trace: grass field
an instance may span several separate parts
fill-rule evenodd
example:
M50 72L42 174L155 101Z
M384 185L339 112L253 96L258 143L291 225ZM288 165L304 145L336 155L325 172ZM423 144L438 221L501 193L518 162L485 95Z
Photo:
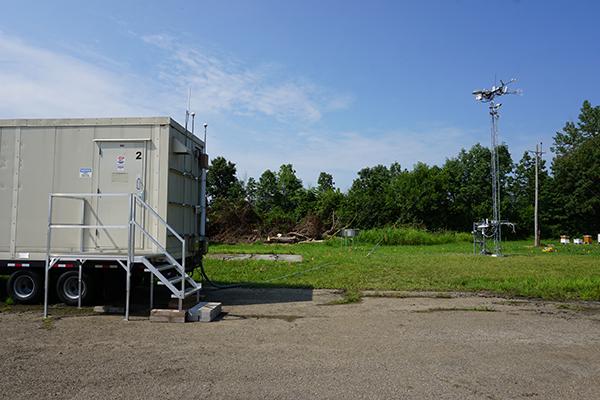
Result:
M249 286L277 286L345 289L350 293L365 290L482 291L511 296L521 296L557 300L600 300L600 245L557 246L558 252L546 253L531 246L531 242L519 241L503 243L504 253L508 256L500 258L472 255L472 244L464 242L437 245L417 246L374 246L370 244L360 244L345 246L339 241L286 245L247 244L233 245L211 245L210 253L291 253L304 255L304 263L291 263L267 261L221 261L208 258L205 263L207 273L213 281L225 284L239 283Z

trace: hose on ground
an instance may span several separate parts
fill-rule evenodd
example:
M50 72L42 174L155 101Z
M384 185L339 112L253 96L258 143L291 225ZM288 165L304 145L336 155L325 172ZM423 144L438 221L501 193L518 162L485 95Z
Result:
M239 288L243 287L244 286L240 284L224 285L220 285L213 282L208 276L204 268L204 264L202 260L200 263L200 270L201 276L203 280L207 285L211 286L211 291L222 290L226 289Z

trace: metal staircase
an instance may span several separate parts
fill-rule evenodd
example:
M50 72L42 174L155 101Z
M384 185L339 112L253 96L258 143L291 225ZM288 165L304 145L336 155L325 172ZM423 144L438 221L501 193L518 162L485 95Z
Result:
M155 265L146 257L137 257L146 267L145 271L153 274L158 280L158 284L166 286L171 292L171 297L182 300L189 296L198 292L202 289L201 284L195 281L184 271L182 265L175 261L173 264L173 261L162 263Z
M202 286L186 273L185 265L186 261L186 240L173 229L158 212L145 202L137 193L50 193L49 199L47 249L45 275L44 316L48 316L48 292L49 270L60 261L76 261L79 266L79 293L81 293L81 272L82 266L86 261L111 260L116 262L126 270L126 292L125 319L129 318L131 270L135 264L144 264L146 272L152 273L151 283L150 302L152 308L153 294L155 277L158 281L158 285L165 285L171 293L171 297L179 300L178 307L181 311L184 299L193 294L198 296ZM123 197L129 199L129 220L127 224L119 225L104 225L99 222L95 225L86 225L84 217L81 224L62 224L54 223L52 218L53 198L66 198L84 200L99 197ZM68 229L66 228L107 230L116 229L128 229L127 242L126 246L122 248L116 248L114 252L96 252L84 251L82 243L80 253L56 253L52 251L52 229ZM169 252L159 239L146 230L144 226L136 218L139 206L140 214L154 217L158 223L180 242L181 246L180 258ZM135 242L138 230L145 237L154 244L156 250L149 254L137 254Z
M151 207L137 194L132 194L133 202L131 213L131 227L130 237L131 243L130 247L135 253L135 230L137 229L156 246L157 249L162 253L164 261L155 264L151 261L158 259L153 255L152 260L143 256L136 258L146 267L146 271L152 273L158 280L158 284L166 286L171 292L171 297L179 299L179 310L182 309L183 300L187 297L193 294L198 294L202 287L200 283L194 281L185 271L186 251L186 241ZM149 214L153 215L172 235L178 239L181 244L181 262L168 252L166 248L139 223L136 219L137 206L141 206L143 210L147 210ZM152 281L152 286L151 290L153 290L153 278Z

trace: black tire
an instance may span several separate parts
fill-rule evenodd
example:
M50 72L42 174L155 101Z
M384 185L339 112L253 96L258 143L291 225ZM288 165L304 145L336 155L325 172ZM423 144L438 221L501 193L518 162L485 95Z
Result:
M78 271L70 271L62 274L59 277L56 284L56 292L60 301L68 305L74 306L78 304ZM81 285L82 287L82 304L89 304L93 297L93 290L92 281L89 275L83 272Z
M7 283L7 291L10 297L16 302L22 304L29 304L36 303L39 299L42 292L42 281L41 277L37 272L26 270L20 270L12 273Z

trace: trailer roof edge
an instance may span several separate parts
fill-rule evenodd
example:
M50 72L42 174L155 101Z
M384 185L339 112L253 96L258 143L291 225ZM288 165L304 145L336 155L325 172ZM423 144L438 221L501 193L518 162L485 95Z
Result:
M181 127L181 131L185 129L172 118L167 116L159 116L157 117L134 117L112 118L64 118L24 119L0 119L0 127L21 127L54 126L58 127L65 126L105 126L128 125L172 125Z

